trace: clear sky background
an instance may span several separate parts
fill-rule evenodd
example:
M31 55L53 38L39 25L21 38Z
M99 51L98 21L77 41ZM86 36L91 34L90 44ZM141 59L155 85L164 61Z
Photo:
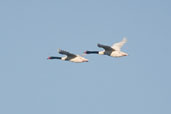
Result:
M0 113L3 114L171 114L171 45L171 0L0 0L0 7L0 71ZM86 50L103 50L95 46L99 43L110 45L121 40L124 36L127 37L128 41L121 50L129 54L129 56L120 58L115 58L99 55L90 55L84 56L90 61L87 63L80 63L80 64L56 60L51 61L46 59L49 56L64 56L57 53L57 49L60 48L74 53L81 54Z

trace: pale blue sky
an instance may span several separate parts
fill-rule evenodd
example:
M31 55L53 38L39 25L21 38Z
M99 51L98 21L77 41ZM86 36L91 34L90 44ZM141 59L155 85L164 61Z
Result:
M171 72L170 68L171 60L170 44L171 40L171 0L0 0L0 50L1 54L0 65L0 113L3 114L171 114ZM49 56L62 56L57 53L57 49L60 48L71 52L80 54L86 50L101 50L95 45L99 43L111 45L115 42L121 41L123 36L127 37L128 43L123 47L123 51L127 52L130 56L119 58L114 58L106 56L94 55L86 55L90 62L78 64L56 60L52 61L45 60Z

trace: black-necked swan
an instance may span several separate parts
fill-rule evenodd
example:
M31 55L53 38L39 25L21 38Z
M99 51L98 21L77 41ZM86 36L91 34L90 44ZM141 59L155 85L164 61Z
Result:
M49 59L60 59L61 60L73 62L77 63L88 62L88 59L85 58L79 55L76 55L60 49L58 50L59 54L63 54L67 56L61 57L51 56L47 58Z
M103 48L105 50L101 51L85 51L84 54L92 54L107 55L113 57L117 57L128 56L128 54L124 52L121 51L121 47L127 42L127 40L124 36L123 40L117 43L114 43L111 47L109 46L104 45L100 44L97 44L97 45L99 48Z

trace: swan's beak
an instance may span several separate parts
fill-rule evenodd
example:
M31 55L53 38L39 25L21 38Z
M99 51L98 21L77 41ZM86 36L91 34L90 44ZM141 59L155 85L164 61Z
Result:
M47 58L48 60L52 58L50 57Z
M87 54L86 50L85 52L83 52L82 56L88 55Z

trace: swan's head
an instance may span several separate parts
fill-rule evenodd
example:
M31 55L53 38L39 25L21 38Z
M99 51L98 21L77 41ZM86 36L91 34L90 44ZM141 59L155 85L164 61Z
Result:
M51 57L46 58L49 59L51 59Z
M89 54L92 52L90 51L86 51L85 50L84 55Z

